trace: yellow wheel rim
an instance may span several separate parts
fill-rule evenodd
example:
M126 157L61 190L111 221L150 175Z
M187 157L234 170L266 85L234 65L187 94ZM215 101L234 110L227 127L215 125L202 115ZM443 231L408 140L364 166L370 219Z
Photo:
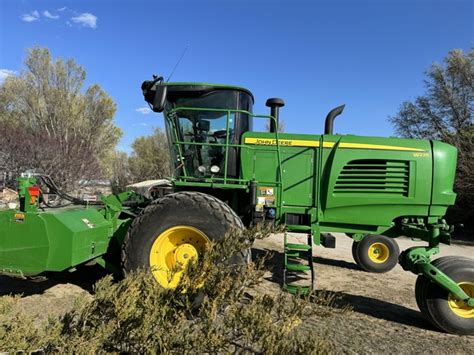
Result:
M466 302L457 299L450 293L448 297L448 302L449 306L453 312L458 316L464 318L474 318L474 307L468 306ZM469 297L474 297L474 283L468 282L462 282L458 284L465 292Z
M371 244L368 249L368 255L370 260L375 263L383 263L387 261L389 257L390 253L389 249L387 245L379 242L378 242Z
M174 288L178 285L187 264L192 260L197 260L199 256L204 252L206 247L210 242L206 235L196 228L189 226L176 226L166 230L156 237L151 249L149 259L150 267L155 278L164 288Z

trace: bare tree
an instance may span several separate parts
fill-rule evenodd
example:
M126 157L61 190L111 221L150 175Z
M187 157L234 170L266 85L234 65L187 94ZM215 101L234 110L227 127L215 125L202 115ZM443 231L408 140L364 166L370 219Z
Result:
M50 175L62 186L72 188L79 180L103 177L106 161L121 135L121 131L113 124L113 118L116 108L115 103L97 84L82 90L86 76L85 70L72 59L53 59L48 49L36 47L27 52L24 69L20 75L8 77L0 88L0 145L2 149L0 156L0 168L7 165L13 171L20 172L26 169L34 169Z
M117 151L113 153L111 159L110 174L110 180L113 193L118 193L126 190L126 186L131 183L133 179L132 175L130 171L129 161L129 157L127 153L122 151Z

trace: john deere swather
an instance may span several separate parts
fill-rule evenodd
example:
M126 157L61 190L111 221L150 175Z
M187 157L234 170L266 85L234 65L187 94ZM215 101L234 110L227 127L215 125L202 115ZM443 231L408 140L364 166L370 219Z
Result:
M254 98L248 89L232 86L195 83L165 83L160 76L142 84L143 95L155 112L164 112L174 174L173 192L153 202L138 198L131 192L104 197L99 205L88 205L60 193L48 177L31 175L19 178L20 207L0 212L0 269L2 273L26 277L49 271L63 271L91 261L126 273L140 267L150 268L162 287L174 288L180 280L180 272L170 274L201 254L207 243L220 241L229 230L261 222L287 226L282 242L284 254L284 288L290 292L306 293L311 290L314 276L312 258L313 246L335 247L336 238L330 233L342 232L353 239L353 255L359 267L372 272L388 272L398 261L404 269L419 275L416 284L416 299L421 311L428 320L444 331L461 334L474 334L474 261L466 258L446 257L430 260L439 250L439 243L449 244L451 228L442 220L447 208L454 203L456 195L453 191L457 152L454 147L437 141L371 137L333 134L333 119L343 111L343 106L334 109L327 115L324 135L278 133L278 109L285 104L281 99L268 99L271 115L253 115L252 110ZM52 191L73 202L69 207L49 208L41 200L38 178ZM425 246L413 247L400 253L394 238L403 235L426 242ZM270 121L270 132L255 132L252 128L255 119ZM245 251L234 257L234 262L245 262L250 254ZM307 236L305 244L291 239L298 233Z

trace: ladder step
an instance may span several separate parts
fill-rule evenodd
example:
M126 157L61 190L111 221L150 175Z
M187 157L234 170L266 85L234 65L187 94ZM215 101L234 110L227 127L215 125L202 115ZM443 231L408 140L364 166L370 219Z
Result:
M290 284L285 284L284 287L284 289L288 292L292 294L296 294L305 295L311 292L312 287L310 286L305 286Z
M286 243L285 245L285 249L289 251L308 251L312 249L312 247L311 246L306 244L302 244Z
M302 225L286 225L286 229L289 231L311 231L311 227L310 226Z
M305 259L309 257L310 255L309 251L286 251L285 254L287 257L298 258L305 258Z
M307 265L299 264L295 264L289 263L286 265L286 269L292 271L310 271L311 269L311 267Z

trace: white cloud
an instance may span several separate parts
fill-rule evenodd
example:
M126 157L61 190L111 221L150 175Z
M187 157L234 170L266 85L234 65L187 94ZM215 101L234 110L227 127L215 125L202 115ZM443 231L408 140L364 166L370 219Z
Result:
M139 107L141 108L137 108L135 111L145 115L147 115L151 113L151 109L148 107Z
M22 21L29 22L33 22L39 20L39 15L38 11L35 10L30 13L26 14L24 14L20 17Z
M58 8L57 11L61 12L67 9L67 7L60 7L62 8Z
M12 70L4 69L0 69L0 84L4 82L4 80L9 76L18 74L17 73L17 72Z
M90 28L95 29L97 28L97 16L94 15L90 13L83 13L78 16L70 18L73 22L81 26Z
M42 13L44 17L51 19L57 19L61 16L57 15L55 15L51 14L48 10L44 10L46 11L42 11L44 12Z

